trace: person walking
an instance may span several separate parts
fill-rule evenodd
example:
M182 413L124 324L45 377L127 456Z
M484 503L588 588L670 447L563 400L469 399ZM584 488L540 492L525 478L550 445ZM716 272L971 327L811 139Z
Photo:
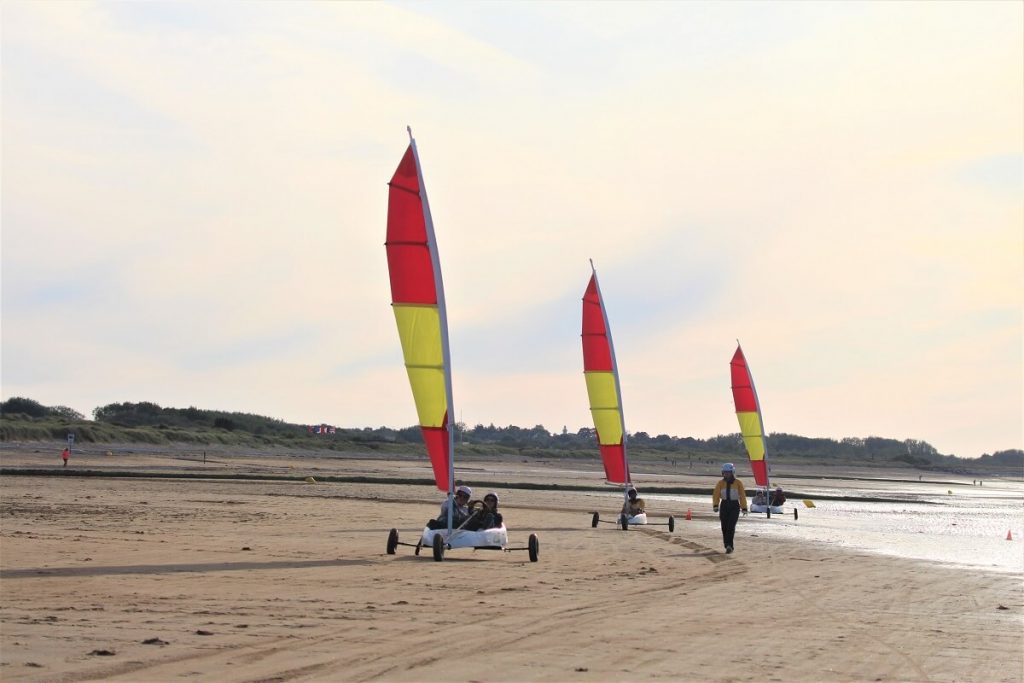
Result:
M717 483L713 492L713 508L715 512L719 513L724 544L726 553L732 553L734 549L734 537L736 525L741 511L745 515L749 512L744 487L741 481L735 478L735 466L731 463L727 463L722 466L722 479Z
M61 453L61 457L63 461L63 468L67 466L70 455L70 451L69 447L65 447Z

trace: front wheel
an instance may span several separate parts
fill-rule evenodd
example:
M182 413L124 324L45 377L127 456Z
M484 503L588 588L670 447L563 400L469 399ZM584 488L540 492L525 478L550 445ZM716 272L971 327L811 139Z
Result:
M668 519L668 528L669 532L674 532L675 525L675 521L673 516L669 516Z
M528 541L528 551L530 562L537 562L539 557L539 540L536 534L530 534Z
M391 528L389 533L387 543L387 554L391 555L395 554L397 546L399 542L399 536L397 531L395 528Z
M444 540L440 533L437 533L433 538L432 548L433 550L433 557L435 561L440 562L444 560Z
M594 512L592 518L592 528L596 528L598 526L599 522L599 514L598 512Z
M620 516L621 530L627 531L629 526L628 517L624 514Z

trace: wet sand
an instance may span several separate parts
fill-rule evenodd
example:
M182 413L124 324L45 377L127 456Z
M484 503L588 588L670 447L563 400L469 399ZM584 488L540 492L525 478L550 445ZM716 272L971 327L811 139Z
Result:
M190 454L147 452L74 455L67 476L0 476L0 677L5 681L637 681L1024 681L1024 588L1019 574L988 573L758 537L755 525L740 523L734 555L725 555L710 503L685 521L687 508L652 510L652 519L674 514L677 530L653 526L624 532L605 524L590 528L591 510L613 517L606 494L499 490L512 545L524 546L531 531L540 537L540 562L530 563L526 552L450 551L440 564L401 545L393 557L384 553L389 528L398 528L402 541L415 542L426 519L436 514L441 495L430 486L301 482L301 477L352 474L426 476L418 459L264 458L216 451L204 466ZM208 472L287 472L298 481L253 481L78 477L74 468L191 471L201 466ZM469 480L524 480L548 469L548 482L600 483L599 474L584 482L552 463L480 461L459 468ZM0 455L3 467L44 466L60 469L59 451L7 448Z

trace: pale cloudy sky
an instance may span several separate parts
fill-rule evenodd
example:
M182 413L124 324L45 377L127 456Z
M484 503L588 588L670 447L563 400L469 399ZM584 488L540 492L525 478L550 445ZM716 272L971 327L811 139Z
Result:
M407 145L406 124L416 133L438 237L450 317L456 417L470 423L590 427L580 349L580 302L594 258L612 323L628 430L701 437L736 432L727 370L738 337L753 368L768 430L820 437L878 436L927 440L941 452L967 456L1022 446L1024 239L1024 6L1020 2L484 3L5 2L2 16L2 393L82 411L121 400L250 412L302 423L405 427L417 422L391 309L384 246L388 182Z

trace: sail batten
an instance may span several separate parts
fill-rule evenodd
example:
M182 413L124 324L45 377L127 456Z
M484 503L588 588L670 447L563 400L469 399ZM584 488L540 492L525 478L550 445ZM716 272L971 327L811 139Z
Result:
M752 375L741 348L739 344L730 364L732 393L741 435L751 466L756 485L763 487L769 487L769 478L767 460L768 450L762 415Z
M626 449L626 435L619 377L609 325L595 269L583 297L582 326L581 334L585 377L590 407L606 477L607 482L626 485L631 482Z
M421 431L435 477L437 488L450 493L453 488L453 435L449 427L452 401L451 368L446 313L438 252L415 141L411 141L389 185L386 249L392 296L392 307L403 351L403 358L413 396Z

